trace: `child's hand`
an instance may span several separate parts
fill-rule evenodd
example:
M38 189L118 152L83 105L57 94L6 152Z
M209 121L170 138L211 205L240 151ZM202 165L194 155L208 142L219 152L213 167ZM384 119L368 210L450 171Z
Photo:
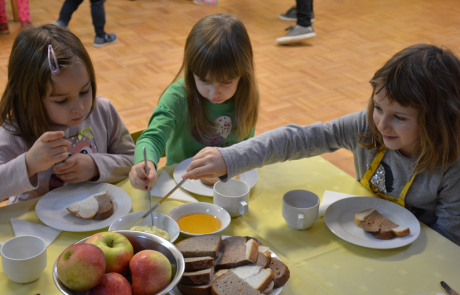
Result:
M221 154L217 148L211 147L207 147L202 149L198 154L194 156L192 161L187 168L187 173L182 176L183 179L194 179L206 177L206 178L213 177L218 177L227 174L227 168L224 160Z
M37 173L46 170L54 165L59 162L65 160L68 156L67 148L71 144L68 140L63 138L65 132L61 131L54 132L46 132L41 136L37 140L31 148L26 154L25 157L28 175L28 177L31 177Z
M71 184L83 182L99 176L99 171L97 166L92 157L86 154L78 153L68 158L65 162L57 165L53 169L53 173L61 179L64 183Z
M132 186L135 188L142 190L147 191L148 187L147 182L147 175L145 171L145 168L144 161L141 162L133 166L129 174L129 178ZM148 176L150 184L150 187L157 181L158 177L157 172L155 168L155 166L152 161L147 161L147 163L149 170L149 174Z

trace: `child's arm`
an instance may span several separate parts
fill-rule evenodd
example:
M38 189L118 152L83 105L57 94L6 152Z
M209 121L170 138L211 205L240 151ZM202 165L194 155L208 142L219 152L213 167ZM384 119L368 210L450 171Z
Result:
M226 172L230 178L249 170L266 165L288 160L292 160L315 156L325 153L336 151L341 148L345 148L351 150L357 146L357 138L356 134L364 134L369 131L367 121L367 111L350 114L325 124L318 122L308 126L290 125L269 131L250 139L231 146L227 148L218 148L227 167ZM194 160L189 167L203 167L205 172L212 175L218 176L216 169L211 162L200 160L201 164L193 163L197 160ZM189 178L191 174L195 179L203 176L199 173L194 172L190 172L184 175L184 178ZM214 153L213 159L217 159L220 156ZM209 154L211 150L205 148L205 153Z
M65 133L61 131L55 132L46 132L37 140L29 151L26 150L25 145L21 138L13 136L10 132L0 126L0 182L1 186L0 195L0 201L10 197L15 196L28 191L31 191L38 188L38 172L46 170L57 162L64 160L67 156L67 149L69 142L62 138Z

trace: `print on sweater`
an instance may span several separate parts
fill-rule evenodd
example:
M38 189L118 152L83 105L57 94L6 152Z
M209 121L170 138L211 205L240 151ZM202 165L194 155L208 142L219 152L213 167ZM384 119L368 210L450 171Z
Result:
M91 138L84 136L79 140L77 135L69 137L70 145L68 148L69 158L74 154L78 153L87 154L92 154L97 153L97 147L94 138ZM64 182L58 177L52 173L50 177L49 186L50 191L56 188L63 186Z
M216 135L211 139L205 142L199 140L197 136L196 135L196 131L195 127L193 128L192 133L193 136L197 141L206 146L217 146L221 144L226 140L227 140L231 133L233 124L232 119L232 117L227 115L222 115L218 117L217 117L214 123L216 127L217 131Z

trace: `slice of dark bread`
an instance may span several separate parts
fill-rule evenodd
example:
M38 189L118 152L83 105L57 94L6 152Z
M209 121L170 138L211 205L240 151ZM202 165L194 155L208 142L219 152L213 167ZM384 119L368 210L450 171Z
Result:
M262 293L252 287L244 280L239 277L232 271L227 271L226 273L214 279L211 285L211 293L214 295L236 295L234 294L243 295L261 295Z
M209 268L214 267L214 258L213 258L209 256L204 256L206 257L192 257L184 258L185 266L185 271L195 271Z
M359 226L363 228L366 232L370 232L376 238L386 240L392 239L396 236L403 237L411 233L409 228L402 227L397 224L393 222L383 215L377 211L373 209L369 209L364 211L356 213L355 216L355 223Z
M253 240L252 243L250 239L247 243L245 238L240 236L233 236L235 237L230 237L223 240L222 243L220 255L215 262L215 266L216 270L233 268L245 265L250 264L257 261L258 250L258 245Z
M114 205L112 200L109 196L105 195L95 195L95 199L97 200L98 204L98 210L96 214L93 218L95 220L103 220L108 218L113 214L114 210Z
M187 295L211 295L211 283L200 285L192 286L194 285L184 285L179 283L178 286L178 287L182 294Z
M283 262L278 259L274 257L272 257L270 261L270 268L272 269L274 278L274 288L278 288L282 286L287 282L290 277L290 272L288 268Z
M198 257L209 256L213 258L216 258L222 243L222 238L218 235L203 235L189 238L177 243L176 246L180 251L185 258L192 257Z
M211 282L212 277L214 273L214 269L213 268L209 268L207 269L190 272L184 272L182 277L179 283L185 285L198 285L207 284Z

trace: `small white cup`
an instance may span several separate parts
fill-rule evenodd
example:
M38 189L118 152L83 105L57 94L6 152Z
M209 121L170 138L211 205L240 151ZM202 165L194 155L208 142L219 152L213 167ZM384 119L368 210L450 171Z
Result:
M47 246L45 242L42 238L35 236L21 236L10 239L6 242L0 242L1 247L0 252L2 262L3 272L13 281L19 283L28 283L37 280L41 275L47 265L47 251L46 253Z
M231 217L235 217L247 214L248 212L248 208L250 189L249 185L243 181L236 179L230 179L226 183L219 181L214 185L213 190L213 203L225 209L229 213Z
M303 190L295 190L287 192L283 197L282 215L286 222L291 228L299 230L303 230L309 228L317 220L319 212L319 207L320 201L319 197L315 194L309 191Z

